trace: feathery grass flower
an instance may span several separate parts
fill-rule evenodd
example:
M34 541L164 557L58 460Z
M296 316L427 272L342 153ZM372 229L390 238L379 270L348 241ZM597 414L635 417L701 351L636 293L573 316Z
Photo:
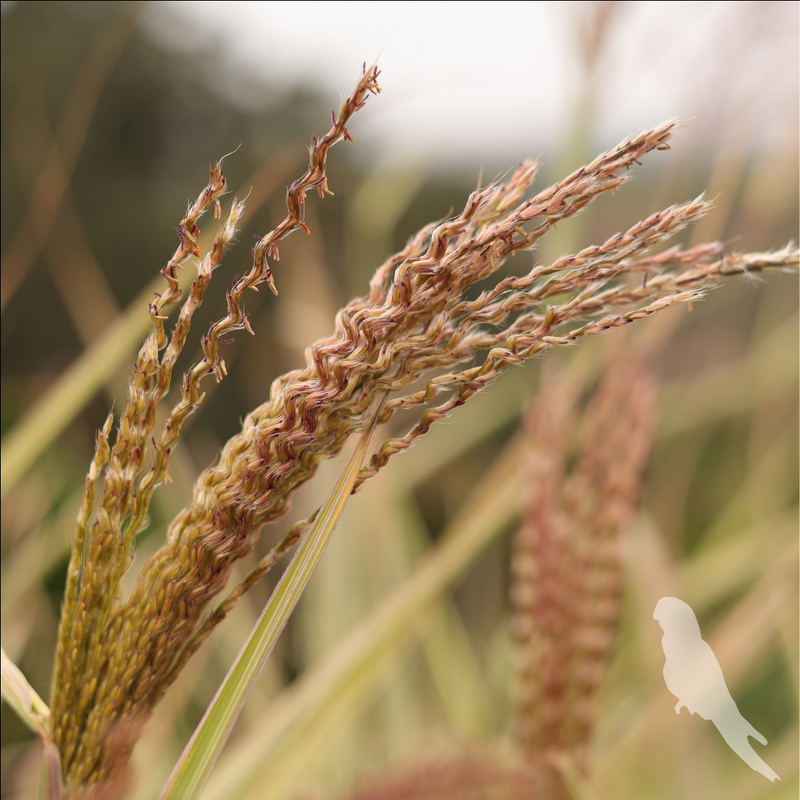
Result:
M710 209L703 197L658 212L601 244L501 279L477 294L473 287L497 274L511 255L532 249L543 235L603 193L615 191L631 178L631 167L652 150L667 150L678 125L670 122L632 137L559 182L528 198L538 164L526 161L508 180L474 191L460 215L423 229L377 270L366 293L338 311L334 333L307 349L305 367L274 380L269 399L246 417L240 432L225 445L216 463L198 477L192 499L170 525L164 545L145 564L129 597L122 596L120 580L132 561L136 536L145 526L153 489L168 478L169 459L184 421L202 403L201 380L210 373L221 381L226 369L218 348L233 331L250 328L242 296L263 282L276 291L269 259L278 260L278 242L302 228L305 193L314 187L322 197L328 189L325 170L328 148L349 135L345 124L379 86L373 66L343 103L330 131L312 146L309 168L287 191L287 219L255 245L253 268L227 292L227 314L203 336L203 358L182 377L179 400L156 434L156 407L170 388L173 368L187 338L193 315L242 218L245 203L234 201L199 269L170 337L165 330L166 311L181 298L175 271L198 253L198 218L212 206L218 218L226 186L220 164L181 224L179 248L163 272L168 288L151 306L152 329L137 358L129 394L112 444L110 415L102 429L87 480L70 563L53 680L52 721L68 793L120 792L132 746L145 721L194 651L237 600L302 534L308 524L300 523L215 610L209 607L228 581L233 564L253 549L261 526L286 514L293 492L313 475L320 461L338 454L349 438L365 429L377 396L389 395L379 421L386 422L402 411L426 408L404 435L386 441L363 470L356 487L510 366L557 347L645 318L672 305L701 299L708 286L723 276L797 265L797 251L789 248L774 254L724 255L719 244L647 254ZM94 497L102 473L102 494Z
M529 762L550 762L551 767L564 753L587 772L587 750L594 723L597 694L615 637L622 588L620 534L636 503L653 436L655 387L640 365L632 361L613 364L603 376L580 421L576 419L577 394L565 376L550 375L526 419L530 455L526 479L529 493L522 525L515 537L511 574L512 633L515 643L517 686L516 742ZM578 451L572 471L566 471L573 449Z

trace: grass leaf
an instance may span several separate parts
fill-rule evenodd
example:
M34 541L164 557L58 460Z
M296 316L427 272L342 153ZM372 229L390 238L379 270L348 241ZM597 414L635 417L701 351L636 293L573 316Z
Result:
M24 675L7 655L4 649L0 648L2 660L2 698L11 706L26 725L45 739L49 739L49 721L50 713L49 708L30 685Z
M7 655L4 648L0 648L2 698L17 714L23 722L43 739L44 749L42 757L39 796L40 800L60 800L62 794L60 760L58 749L53 741L50 731L50 709L31 686L23 674Z

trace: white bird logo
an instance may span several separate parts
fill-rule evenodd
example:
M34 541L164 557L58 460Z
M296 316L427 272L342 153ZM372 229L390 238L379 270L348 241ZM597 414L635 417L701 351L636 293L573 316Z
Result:
M675 597L662 597L657 604L653 615L663 629L662 646L665 654L664 679L668 689L679 701L674 709L678 714L684 705L690 712L712 721L731 749L748 765L772 781L779 780L778 776L759 756L751 746L748 737L753 737L763 744L768 742L741 714L727 687L721 668L710 646L703 640L695 614L689 605Z

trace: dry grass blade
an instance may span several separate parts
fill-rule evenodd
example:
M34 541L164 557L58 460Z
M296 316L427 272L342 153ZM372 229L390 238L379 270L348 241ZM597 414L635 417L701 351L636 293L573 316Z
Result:
M141 2L122 4L117 17L100 38L86 59L70 90L57 131L33 190L28 214L2 259L2 288L0 292L0 307L6 308L39 252L48 240L82 148L101 92L111 70L136 29L142 7Z

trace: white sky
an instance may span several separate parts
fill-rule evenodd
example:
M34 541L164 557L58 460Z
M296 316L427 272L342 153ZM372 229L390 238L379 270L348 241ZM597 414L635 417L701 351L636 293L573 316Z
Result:
M355 86L362 63L379 57L383 94L369 101L369 108L351 127L355 135L399 163L426 155L448 163L473 163L506 154L536 156L543 146L556 147L572 117L582 88L578 18L588 19L594 4L536 2L160 2L152 9L147 25L156 38L181 49L218 46L236 73L277 85L312 82L331 95L331 108ZM609 144L635 131L670 118L697 118L691 127L695 136L739 126L747 138L783 136L797 128L798 63L798 4L733 2L624 2L612 20L603 50L591 73L593 106L585 121L600 144ZM236 96L236 81L224 77L226 91Z

